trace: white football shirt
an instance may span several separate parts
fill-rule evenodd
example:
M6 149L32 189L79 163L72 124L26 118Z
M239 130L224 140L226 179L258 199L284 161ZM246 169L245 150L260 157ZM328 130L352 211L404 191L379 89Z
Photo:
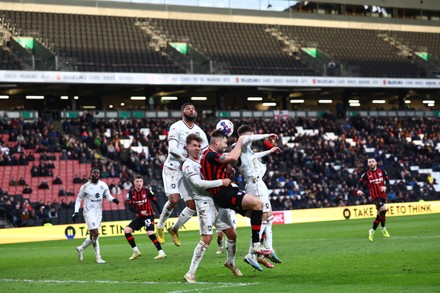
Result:
M82 201L84 198L84 207L83 212L84 214L89 213L95 213L102 214L102 202L105 197L111 202L114 198L110 194L108 186L105 182L99 180L96 184L90 181L81 186L80 190L77 197L75 205L75 212L79 212L79 209Z
M198 125L194 124L192 128L189 128L181 119L171 125L168 136L168 142L172 140L177 141L180 154L186 154L187 152L185 148L186 144L186 139L189 134L196 134L202 138L201 148L201 152L208 147L208 140L206 135L202 129ZM168 155L164 165L165 166L172 169L179 170L181 166L181 162L174 157L169 151Z

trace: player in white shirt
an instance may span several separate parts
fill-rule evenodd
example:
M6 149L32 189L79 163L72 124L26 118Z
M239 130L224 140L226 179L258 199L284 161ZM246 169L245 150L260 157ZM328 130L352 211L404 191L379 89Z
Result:
M255 134L255 130L250 125L243 125L238 128L237 132L239 136L249 135L243 141L242 151L239 159L236 164L244 178L246 184L245 189L248 194L252 194L261 199L264 203L262 222L260 233L260 239L264 231L265 235L265 248L272 250L272 254L265 256L257 256L249 251L244 260L252 265L257 260L261 264L269 268L275 267L269 262L264 259L265 257L276 263L282 263L275 253L272 246L272 221L273 217L269 195L269 191L266 185L262 179L266 171L266 166L259 159L272 153L280 153L281 151L279 147L273 147L269 150L256 153L255 154L251 148L252 142L265 139L274 134Z
M181 166L187 157L187 152L185 149L186 143L186 139L189 134L196 134L202 138L202 151L208 147L208 141L206 135L202 129L194 123L197 114L194 106L190 103L186 103L181 107L182 119L171 125L168 136L168 155L164 165L162 174L165 193L168 197L168 200L164 206L157 225L157 236L158 240L161 244L165 243L164 232L164 227L166 222L181 198L185 201L186 206L173 226L167 230L171 235L176 246L180 246L180 241L178 235L178 231L182 225L188 221L195 214L195 205L189 191L186 190L182 183L182 175Z
M80 246L76 247L80 261L83 261L83 251L91 244L93 244L97 263L102 264L106 262L101 258L98 238L99 236L99 230L102 219L102 203L104 198L117 204L119 204L119 200L111 196L109 189L106 183L100 180L100 173L99 169L91 169L90 180L81 187L76 200L74 214L71 216L74 222L78 219L79 211L83 198L84 200L83 215L89 231L90 235Z
M183 182L190 190L194 199L199 218L199 227L201 238L194 251L189 271L185 274L184 279L191 284L196 282L195 274L206 250L212 241L213 233L213 226L215 225L217 229L223 231L227 237L226 243L227 259L224 266L232 271L235 276L242 276L241 272L235 265L236 243L236 233L231 219L226 209L216 208L212 197L206 189L224 186L228 186L232 183L230 179L221 179L209 181L203 180L201 176L200 153L202 138L194 134L189 134L186 140L186 147L188 151L188 159L184 162L182 167L183 177Z

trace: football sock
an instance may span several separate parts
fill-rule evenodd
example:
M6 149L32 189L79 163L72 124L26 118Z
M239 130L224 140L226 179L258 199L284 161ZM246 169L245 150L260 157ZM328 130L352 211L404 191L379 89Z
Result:
M374 221L372 229L375 230L376 230L381 220L381 218L378 214Z
M92 244L92 240L89 238L91 237L87 237L81 246L84 250L85 249L91 244Z
M173 230L178 231L190 218L194 215L196 211L189 208L190 207L185 207L179 216L178 220L175 223L172 227Z
M194 251L189 271L190 273L195 274L196 271L199 265L208 246L208 245L201 240L195 248Z
M148 236L151 240L158 251L162 250L162 249L161 245L157 239L156 235L154 234L150 234L152 235L148 235Z
M260 210L253 210L251 216L251 220L252 238L252 242L255 243L259 243L260 241L259 234L261 229L261 225L262 219L261 221L262 215L262 211Z
M164 228L166 222L169 217L173 211L175 206L173 205L168 201L167 201L164 206L157 225L157 228Z
M125 233L125 236L128 242L132 248L136 247L136 245L134 237L131 233Z
M226 239L226 246L227 258L234 266L235 264L236 246L236 241L232 240Z
M267 221L262 221L260 230L259 235L260 242L263 242L263 240L265 237L265 229L267 225Z
M386 220L386 216L385 216L387 211L381 211L380 214L381 219L380 217L380 219L382 228L385 227Z
M100 249L98 237L96 237L96 240L94 244L94 247L96 258L101 258L100 253Z
M272 229L272 222L273 216L270 216L268 219L267 224L265 230L265 247L272 250L273 246Z

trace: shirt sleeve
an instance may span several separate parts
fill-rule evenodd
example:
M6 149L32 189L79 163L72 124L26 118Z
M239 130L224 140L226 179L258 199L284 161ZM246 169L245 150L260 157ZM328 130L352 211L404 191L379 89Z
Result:
M77 198L75 204L75 208L74 212L77 213L78 213L80 208L81 202L84 197L84 195L85 185L83 185L82 187L81 185L80 191L78 193Z
M108 185L104 183L103 186L104 187L103 196L109 200L110 201L112 201L114 198L110 193Z
M360 178L356 186L356 190L361 190L361 189L363 185L364 178L366 175L366 173L363 173Z

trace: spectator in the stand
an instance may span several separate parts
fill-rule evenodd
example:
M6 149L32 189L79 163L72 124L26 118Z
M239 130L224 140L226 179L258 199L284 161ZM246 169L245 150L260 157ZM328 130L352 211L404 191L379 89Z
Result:
M19 186L18 182L16 178L12 178L9 183L9 186Z
M76 184L82 183L82 181L78 174L76 173L74 174L73 183Z
M59 191L58 196L67 196L67 193L64 186L62 186Z
M18 181L18 185L20 186L24 186L27 185L27 184L24 178L22 177L20 177Z
M61 154L60 156L60 160L68 160L68 158L67 153L65 149L63 149Z
M60 175L57 175L57 176L53 181L52 183L55 185L59 185L63 184L62 179L61 181Z
M43 219L43 220L47 218L48 218L48 212L46 211L46 207L45 205L41 205L36 213L36 217L39 219Z
M34 161L35 161L35 157L32 151L30 151L27 156L28 157L26 157L29 162Z
M28 185L26 185L23 190L22 193L25 194L31 194L33 192L32 188Z
M38 168L34 163L31 168L31 175L32 177L36 177L40 176L40 173Z
M20 227L21 225L21 215L23 211L20 205L20 203L16 203L18 204L15 204L15 208L12 211L11 209L10 216L11 224L16 227Z
M111 194L113 194L118 195L122 193L121 189L119 185L114 184L110 190Z
M57 208L51 207L49 211L48 216L51 219L58 218L58 213L56 209Z
M47 180L43 179L43 181L41 183L38 187L38 189L43 189L41 190L49 189L49 184L48 186Z

